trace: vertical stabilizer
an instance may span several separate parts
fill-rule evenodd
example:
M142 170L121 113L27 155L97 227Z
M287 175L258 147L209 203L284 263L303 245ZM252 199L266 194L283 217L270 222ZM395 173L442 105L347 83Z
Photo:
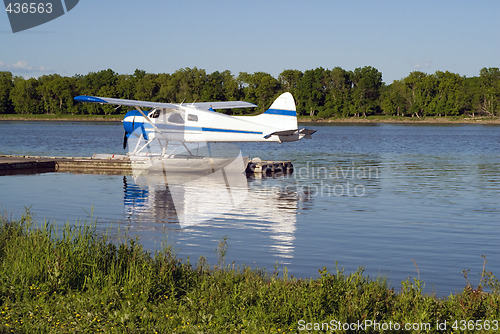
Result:
M296 108L294 99L291 93L287 92L282 94L275 100L267 111L265 111L265 114L292 116L296 117Z
M262 114L258 116L259 122L268 126L272 126L278 130L296 130L298 127L297 122L297 118L295 102L293 97L291 93L285 92L278 97L272 104L271 107Z

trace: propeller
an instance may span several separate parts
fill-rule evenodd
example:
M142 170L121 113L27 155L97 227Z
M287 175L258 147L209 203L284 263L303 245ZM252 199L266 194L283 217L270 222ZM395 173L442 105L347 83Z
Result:
M126 149L128 140L127 132L125 130L124 134L123 143L123 149Z
M125 115L123 123L124 128L123 149L126 149L128 143L128 139L132 134L136 137L140 137L141 133L145 140L148 140L148 134L146 131L144 124L144 119L148 123L152 125L152 127L158 130L156 126L143 111L138 108L140 110L134 110L130 111ZM137 117L140 117L140 119L136 120Z

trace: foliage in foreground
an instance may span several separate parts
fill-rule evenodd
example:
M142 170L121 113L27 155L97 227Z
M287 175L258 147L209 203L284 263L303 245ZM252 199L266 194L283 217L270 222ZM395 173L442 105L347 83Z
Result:
M177 259L169 247L153 255L144 251L140 244L132 240L117 246L90 226L66 226L62 231L47 225L35 228L28 213L17 222L0 218L0 333L47 333L51 332L124 333L272 333L295 332L305 328L314 329L313 323L329 323L333 320L348 323L369 320L387 324L430 323L430 328L423 328L422 332L436 332L435 323L448 321L447 333L453 331L451 325L454 320L500 320L500 290L498 282L491 274L485 272L480 285L475 289L468 285L461 293L440 299L423 293L421 280L416 279L404 281L399 292L389 288L385 282L369 279L361 269L347 276L339 269L333 274L323 269L317 279L298 279L288 277L286 270L280 275L246 267L240 268L224 264L226 241L222 241L219 249L220 263L213 268L207 265L202 257L196 265ZM385 332L374 328L365 328L362 332ZM483 285L490 289L489 294L482 291Z

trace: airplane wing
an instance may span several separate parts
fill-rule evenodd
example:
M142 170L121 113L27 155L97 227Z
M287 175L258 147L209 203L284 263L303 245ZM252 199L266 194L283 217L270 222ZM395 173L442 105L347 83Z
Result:
M74 101L85 102L100 103L129 106L154 108L175 109L180 109L181 105L180 104L166 103L155 102L134 100L100 97L89 96L83 95L85 96L75 96ZM210 102L188 103L184 106L192 106L199 109L209 110L209 108L216 109L246 108L251 107L256 107L256 105L248 102L240 101L224 101L222 102Z
M84 96L77 96L73 99L76 101L83 102L89 102L105 104L123 105L127 106L157 108L166 108L179 109L179 104L164 103L145 101L132 100L112 98L88 96Z
M203 109L210 109L208 108L217 109L221 109L242 108L257 107L257 105L248 102L242 101L225 101L221 102L203 102L188 104L186 105L193 105L198 108Z

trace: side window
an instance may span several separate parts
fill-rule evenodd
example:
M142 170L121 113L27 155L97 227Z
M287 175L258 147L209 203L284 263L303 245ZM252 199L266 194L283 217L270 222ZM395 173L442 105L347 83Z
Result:
M189 121L193 121L197 122L198 121L198 117L197 115L189 114L188 115L188 119Z
M169 116L167 121L171 123L182 124L184 124L184 119L181 114L177 113L173 112L175 113L171 113L171 115Z

